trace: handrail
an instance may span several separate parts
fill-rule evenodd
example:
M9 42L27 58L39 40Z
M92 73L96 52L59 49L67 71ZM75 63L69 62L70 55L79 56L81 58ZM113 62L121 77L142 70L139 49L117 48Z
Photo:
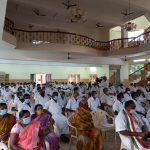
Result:
M15 36L16 36L17 41L23 42L27 42L32 44L51 43L59 43L75 45L90 47L95 49L108 51L126 48L131 48L140 46L147 43L150 43L150 32L148 29L142 34L136 37L129 38L125 38L115 39L108 41L99 41L87 36L79 34L67 32L55 31L32 31L19 29L15 29L14 27L14 23L10 20L7 17L5 20L4 30ZM141 40L142 35L144 38L144 40Z
M60 33L65 34L76 35L84 37L92 40L96 42L107 43L109 43L114 41L123 40L121 41L125 40L129 40L138 38L146 34L150 33L150 31L146 32L143 33L136 37L126 38L121 38L115 39L108 41L99 41L87 36L80 34L68 32L56 31L52 31L42 30L38 31L40 30L34 30L30 31L30 30L16 29L15 27L14 31L19 31L32 33L33 32L43 32L48 33L46 32L53 33Z
M134 75L135 73L140 71L144 68L146 68L149 64L150 66L150 62L146 64L141 68L137 70L129 75L130 76Z

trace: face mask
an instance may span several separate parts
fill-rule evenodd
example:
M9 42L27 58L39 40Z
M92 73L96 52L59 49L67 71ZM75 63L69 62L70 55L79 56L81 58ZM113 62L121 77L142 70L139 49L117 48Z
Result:
M131 94L131 91L127 91L128 94Z
M56 102L58 100L58 96L54 96L53 98Z
M106 92L106 95L109 95L109 92Z
M123 98L122 97L120 102L123 103L125 102L125 99Z
M25 104L29 104L30 102L30 100L29 99L25 99L24 102Z
M31 117L26 117L28 118L24 118L22 122L25 126L26 125L30 123L31 121Z
M43 110L41 109L40 109L36 111L36 114L39 115L43 114Z
M132 114L136 113L136 110L135 109L131 109L130 112Z
M24 96L19 96L19 100L20 98L22 101L23 97Z
M10 90L8 89L4 90L7 92Z
M7 114L8 110L6 109L1 109L0 112L0 116L3 116Z

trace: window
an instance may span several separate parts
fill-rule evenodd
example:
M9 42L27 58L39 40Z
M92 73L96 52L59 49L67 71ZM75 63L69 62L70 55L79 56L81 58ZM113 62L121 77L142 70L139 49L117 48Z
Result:
M133 31L129 31L128 34L128 38L138 37L140 35L144 33L144 29L140 29L142 30ZM144 40L144 36L143 35L139 37L141 39L137 39L143 41ZM130 42L132 39L129 39ZM135 40L137 40L136 38Z

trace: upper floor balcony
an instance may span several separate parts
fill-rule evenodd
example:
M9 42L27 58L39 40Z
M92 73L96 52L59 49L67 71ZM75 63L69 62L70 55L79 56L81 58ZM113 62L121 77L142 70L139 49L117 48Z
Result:
M65 32L57 31L29 31L17 29L14 28L13 23L13 22L6 18L5 23L4 30L16 37L16 48L18 48L19 43L23 44L28 44L33 46L37 45L35 46L46 44L64 44L76 46L80 46L94 49L97 51L109 54L118 53L116 52L123 50L125 53L124 49L127 49L131 51L131 47L134 51L134 49L141 48L142 46L150 43L150 29L149 29L145 32L137 37L129 38L116 39L109 41L104 42L102 41L97 41L89 37L82 35L74 33Z

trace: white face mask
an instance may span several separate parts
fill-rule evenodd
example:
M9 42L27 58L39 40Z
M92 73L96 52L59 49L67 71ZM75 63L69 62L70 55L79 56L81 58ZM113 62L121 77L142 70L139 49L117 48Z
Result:
M131 109L130 112L131 114L135 114L136 112L136 110L135 109Z
M128 94L131 94L131 91L127 91Z
M56 102L58 100L58 96L54 96L53 98Z

